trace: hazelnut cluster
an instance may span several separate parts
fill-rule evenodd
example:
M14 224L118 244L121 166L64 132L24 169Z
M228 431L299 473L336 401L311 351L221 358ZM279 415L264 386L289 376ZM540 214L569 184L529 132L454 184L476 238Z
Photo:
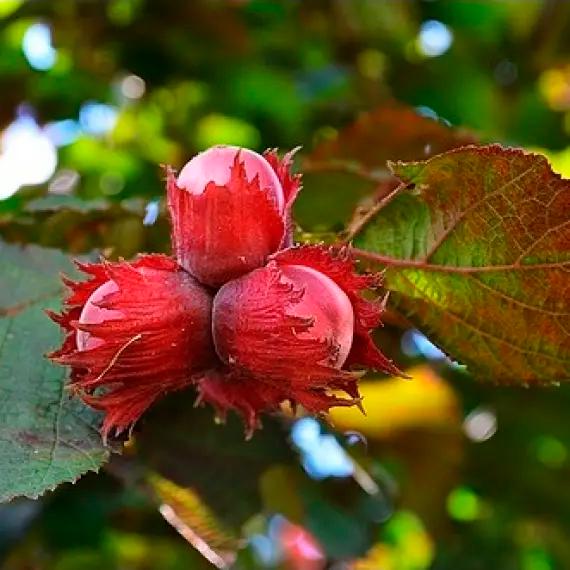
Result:
M380 324L382 302L364 299L362 291L379 286L378 275L358 274L347 249L315 245L293 245L291 207L301 187L301 176L291 174L292 152L280 159L274 150L260 155L250 150L218 145L196 156L184 166L177 178L171 169L167 169L167 199L172 222L173 257L147 253L132 261L77 264L90 278L81 282L65 281L70 291L61 314L50 315L67 333L62 347L49 356L56 362L71 367L70 387L89 405L104 412L102 436L117 435L131 427L155 400L168 392L194 386L200 402L211 403L222 418L230 409L242 414L248 435L260 424L260 414L277 410L286 402L316 414L326 412L331 406L359 404L358 366L397 374L397 368L375 347L369 333Z

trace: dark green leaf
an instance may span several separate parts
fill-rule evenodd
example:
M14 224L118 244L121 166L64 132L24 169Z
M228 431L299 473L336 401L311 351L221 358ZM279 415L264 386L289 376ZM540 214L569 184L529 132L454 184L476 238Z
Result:
M243 523L261 509L261 499L259 477L272 465L291 461L292 453L288 446L286 434L276 421L264 420L264 429L257 432L251 441L245 441L243 424L232 414L225 425L216 425L211 408L193 408L194 394L188 391L167 399L150 411L137 442L143 460L150 469L180 487L192 489L220 520L223 525L238 531Z
M56 347L60 340L58 329L47 317L43 309L47 307L55 309L59 306L58 270L71 270L70 262L60 252L34 247L22 248L0 244L0 371L0 502L20 495L35 497L63 482L73 482L89 470L97 471L107 457L107 450L103 447L98 430L98 415L78 401L69 397L65 387L65 369L54 366L44 357L44 353Z

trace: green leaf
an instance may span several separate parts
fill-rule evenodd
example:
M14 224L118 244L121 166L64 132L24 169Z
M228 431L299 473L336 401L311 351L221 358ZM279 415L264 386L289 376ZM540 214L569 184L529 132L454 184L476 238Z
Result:
M98 415L75 399L70 398L65 388L65 369L53 366L44 356L45 352L56 347L60 341L58 329L44 313L44 308L58 309L59 290L58 275L59 270L73 271L71 264L60 252L36 247L21 248L0 243L0 474L0 502L19 496L36 497L63 482L73 482L89 470L97 471L109 454L103 446L98 431Z
M556 383L570 378L570 182L553 173L546 159L541 156L492 145L485 147L465 147L435 157L427 161L391 164L393 171L407 186L365 226L354 242L361 257L386 266L386 285L391 291L391 304L454 358L467 365L476 376L497 382L515 384Z
M243 424L235 415L230 415L226 425L217 425L214 421L214 411L210 408L194 408L195 393L187 391L161 401L150 410L142 423L136 441L140 459L152 473L170 481L179 487L189 489L206 504L214 516L219 518L220 525L238 534L244 522L257 513L261 507L259 479L265 471L275 464L290 462L293 455L287 444L283 427L270 418L264 421L264 429L257 432L250 442L245 440Z
M61 288L60 271L73 270L73 267L66 256L57 250L48 250L39 247L31 246L25 248L5 244L0 241L0 316L16 313L31 304L47 298L56 296Z

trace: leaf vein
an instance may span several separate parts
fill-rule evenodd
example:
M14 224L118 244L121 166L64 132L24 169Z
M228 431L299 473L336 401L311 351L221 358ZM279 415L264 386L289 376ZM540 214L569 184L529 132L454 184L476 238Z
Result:
M535 164L533 163L521 173L505 183L496 190L485 194L479 199L463 210L453 221L448 228L444 230L436 241L435 241L430 250L426 255L424 261L427 263L443 243L450 233L456 229L458 225L467 215L475 210L486 202L491 198L501 193L510 186L515 184L535 168Z
M552 355L542 352L533 351L519 346L510 341L497 336L474 325L458 315L436 303L411 281L407 276L400 274L428 303L433 305L439 309L444 315L448 316L478 334L486 337L490 339L504 344L516 351L524 355L532 355L550 359L567 365L570 361L568 358L562 358L558 356Z

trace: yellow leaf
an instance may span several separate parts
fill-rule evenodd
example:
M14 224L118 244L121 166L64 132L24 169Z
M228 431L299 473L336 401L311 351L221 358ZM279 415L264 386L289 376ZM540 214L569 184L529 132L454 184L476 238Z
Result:
M360 391L363 397L364 416L357 408L341 407L332 409L330 415L333 425L340 430L355 430L370 438L384 438L396 431L414 427L452 425L459 424L460 416L457 398L451 387L428 366L418 366L405 371L411 379L392 378L380 381L365 381L360 383Z

